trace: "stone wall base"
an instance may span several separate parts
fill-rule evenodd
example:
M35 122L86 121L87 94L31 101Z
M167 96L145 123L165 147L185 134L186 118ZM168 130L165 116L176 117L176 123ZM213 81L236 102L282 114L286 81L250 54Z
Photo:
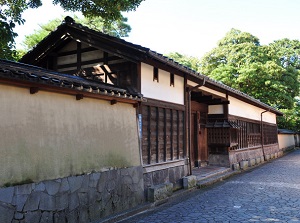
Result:
M72 176L64 178L3 188L0 188L0 222L8 222L21 223L28 222L32 223L57 222L88 222L98 220L102 218L134 207L145 202L144 194L143 173L143 168L140 166L128 168L108 170L108 171L77 176Z

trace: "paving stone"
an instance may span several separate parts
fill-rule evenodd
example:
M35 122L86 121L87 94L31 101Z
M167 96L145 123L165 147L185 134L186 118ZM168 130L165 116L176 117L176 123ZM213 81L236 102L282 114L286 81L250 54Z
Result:
M300 177L299 173L300 165L300 150L297 150L276 160L269 162L264 165L260 165L248 172L247 171L212 186L192 192L184 197L179 197L172 202L157 207L149 212L144 213L122 221L122 223L130 223L181 222L242 222L300 222Z

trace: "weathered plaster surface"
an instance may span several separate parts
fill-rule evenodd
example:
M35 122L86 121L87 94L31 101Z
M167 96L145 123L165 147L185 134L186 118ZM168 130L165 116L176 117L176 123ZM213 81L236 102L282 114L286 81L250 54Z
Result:
M0 127L0 186L28 181L38 182L42 180L53 179L90 172L112 167L127 167L140 165L136 117L135 110L132 105L120 103L112 105L107 101L85 98L78 101L72 96L40 91L35 94L30 94L29 89L0 85Z

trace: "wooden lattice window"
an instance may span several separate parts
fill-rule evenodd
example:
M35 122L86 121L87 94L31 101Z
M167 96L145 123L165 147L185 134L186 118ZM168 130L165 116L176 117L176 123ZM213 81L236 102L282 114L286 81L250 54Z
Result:
M184 158L184 112L183 108L179 109L166 106L162 107L151 105L142 105L142 151L143 165L146 165L165 162L182 159Z
M278 142L277 126L276 125L272 125L264 123L263 124L263 141L264 145L273 144L279 143Z

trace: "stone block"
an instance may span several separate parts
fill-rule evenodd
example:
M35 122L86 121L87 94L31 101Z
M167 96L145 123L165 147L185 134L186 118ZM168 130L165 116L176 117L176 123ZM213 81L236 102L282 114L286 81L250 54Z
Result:
M248 164L251 168L251 166L255 166L256 165L256 161L253 157L253 159L251 159L247 162L249 162Z
M41 217L40 222L47 223L53 223L53 219L54 221L53 217L53 213L51 212L43 212Z
M0 201L6 203L10 204L12 201L14 192L14 188L12 187L8 187L6 188L0 188Z
M70 195L69 198L69 207L70 211L74 210L75 209L79 206L79 199L77 193L74 193Z
M69 182L67 178L66 178L62 179L62 180L59 191L60 193L67 192L70 190Z
M275 158L278 158L278 152L275 153Z
M273 159L275 158L275 154L273 152L271 155L270 153L271 159Z
M36 211L32 212L29 212L25 213L25 223L40 223L41 215L42 215L41 211Z
M156 185L149 188L148 189L148 201L153 202L163 200L171 196L173 192L173 184L171 183L163 183L165 184Z
M2 205L4 206L2 206L0 203L0 222L2 223L3 221L3 223L7 222L11 222L14 216L14 210L11 208L7 206Z
M265 160L267 161L271 159L271 155L270 154L266 154L268 155L265 155Z
M39 209L43 211L50 211L55 210L55 197L42 192L41 191L40 200L40 204Z
M25 184L23 185L19 185L15 187L15 194L29 194L31 193L33 188L35 188L35 184Z
M261 162L261 157L257 157L256 160L256 164L260 164Z
M31 193L26 202L24 207L24 211L34 211L38 210L39 205L40 201L40 197L42 193L43 192L35 192Z
M183 188L185 189L189 189L195 187L197 183L197 177L193 175L191 175L189 176L183 177Z
M56 195L58 193L61 183L54 181L46 181L45 183L46 191L47 191L49 195Z
M40 183L38 183L35 188L35 191L45 191L46 188L44 183L42 182Z
M246 160L243 160L239 162L240 166L241 169L244 170L248 169L248 164L250 163Z
M14 216L15 219L18 220L22 220L24 218L24 214L19 212L16 212Z
M16 207L16 210L21 212L22 211L23 211L24 206L29 196L30 195L16 195L14 196L13 205L17 206Z
M261 158L261 162L262 164L265 160L264 156L259 157Z
M240 170L240 164L239 163L235 163L233 164L232 165L232 169L235 170Z
M83 180L83 176L70 176L72 177L68 177L68 180L70 188L70 192L72 193L81 188L81 187Z
M67 209L69 204L68 202L68 198L69 198L67 193L63 193L65 194L60 194L60 195L55 197L55 210L61 211Z

